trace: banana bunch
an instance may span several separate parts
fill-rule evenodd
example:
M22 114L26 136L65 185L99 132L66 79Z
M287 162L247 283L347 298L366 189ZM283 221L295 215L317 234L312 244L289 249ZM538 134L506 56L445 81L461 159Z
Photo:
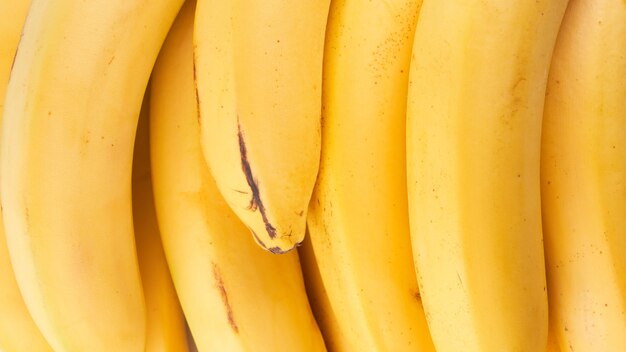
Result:
M626 352L626 3L622 0L390 0L384 1L106 0L0 0L0 352L231 352L398 352L402 351L485 352Z

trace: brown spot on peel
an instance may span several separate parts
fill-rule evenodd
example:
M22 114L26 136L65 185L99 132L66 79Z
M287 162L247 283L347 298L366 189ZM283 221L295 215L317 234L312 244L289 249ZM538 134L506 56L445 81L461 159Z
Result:
M15 64L16 58L18 54L21 42L22 42L24 36L24 32L22 27L22 29L19 41L18 40L18 45L14 54L13 59L11 65L9 79L10 82L10 77L13 70Z
M234 315L229 301L228 296L221 274L217 265L213 262L213 274L217 288L220 290L220 294L224 305L226 309L227 317L229 324L235 333L239 333L238 326L234 319Z
M249 228L255 240L261 247L266 248L267 248L263 242L252 229Z
M266 210L261 200L258 185L253 175L248 159L246 145L240 123L238 122L238 139L241 158L242 169L246 178L246 180L252 192L252 197L249 208L254 211L258 209L260 213L267 232L270 238L273 239L276 237L276 229L272 226L267 217ZM268 248L268 250L272 250Z
M254 212L255 211L256 211L258 207L257 206L255 200L254 202L254 198L253 197L250 201L249 205L248 205L247 209Z
M283 251L281 248L277 247L271 247L267 249L274 254L284 254L288 252L289 251Z
M16 50L13 57L12 64L11 62L11 67L9 72L12 72L14 67L16 58L17 56L18 50Z
M198 125L201 125L201 120L200 103L198 87L197 81L196 64L197 59L196 58L196 52L195 47L194 45L193 58L193 78L195 95L197 112L197 117Z
M413 298L417 299L416 300L421 302L421 295L419 291L417 290L413 291L412 294Z
M251 232L255 240L258 244L261 247L266 249L270 252L274 254L284 254L292 250L293 248L289 250L285 251L278 247L267 247L262 240L258 237L254 231L250 229Z

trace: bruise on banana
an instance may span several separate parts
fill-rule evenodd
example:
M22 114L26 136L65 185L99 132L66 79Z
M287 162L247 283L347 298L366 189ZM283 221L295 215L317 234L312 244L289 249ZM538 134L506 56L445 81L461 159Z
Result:
M262 247L274 254L283 254L288 252L291 250L285 251L284 252L281 248L277 247L270 247L268 248L264 243L251 228L249 228L256 242Z
M415 290L411 292L411 296L416 300L420 302L422 301L421 294L419 290Z
M247 151L242 129L238 119L238 140L241 158L242 169L244 173L247 182L252 192L252 198L250 202L249 209L253 211L258 210L261 216L270 239L276 238L276 229L269 221L267 217L266 210L260 196L258 185L254 177L248 160ZM268 248L266 246L262 245L264 248Z
M201 124L200 102L198 87L196 70L195 45L194 46L194 50L193 71L193 78L195 95L196 103L197 116L197 120L199 127Z
M18 52L19 48L19 44L18 47L15 52L12 60L11 67L9 72L12 72L13 70L16 59ZM21 42L21 37L20 40Z
M233 312L229 300L228 296L221 274L217 265L213 262L213 275L216 285L220 292L221 298L226 310L228 322L233 331L238 334L239 332L238 326L235 321Z

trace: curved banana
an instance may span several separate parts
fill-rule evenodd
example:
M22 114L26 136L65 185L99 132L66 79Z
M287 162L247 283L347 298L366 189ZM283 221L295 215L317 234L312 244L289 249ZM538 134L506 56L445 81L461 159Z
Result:
M145 342L145 309L133 235L131 195L131 174L134 136L142 98L154 60L182 1L112 0L79 1L75 0L34 0L26 22L8 87L4 110L1 147L1 192L8 246L17 281L31 315L55 351L143 351Z
M199 0L194 34L197 93L200 106L200 119L203 151L220 191L235 213L250 228L257 243L273 253L283 253L292 249L302 241L305 233L307 209L319 167L322 64L324 34L330 0L311 0L221 1Z
M0 350L8 352L31 351L37 352L52 351L32 319L25 305L17 284L10 259L5 236L2 216L0 216L0 343ZM30 5L30 0L20 0L18 1L0 1L0 8L1 19L0 24L0 118L2 115L6 87L23 25Z
M424 1L416 31L410 77L407 132L408 181L411 230L418 280L430 329L437 351L543 351L547 346L548 311L542 238L539 183L541 120L547 74L558 31L568 0L506 1L439 0Z
M200 351L304 351L325 351L324 343L309 306L296 252L277 256L260 249L251 238L248 231L222 198L204 160L201 147L197 105L195 99L193 73L193 2L188 2L183 9L164 46L153 73L151 95L151 142L153 181L156 210L164 248L177 292L191 331Z
M412 42L422 0L364 1L337 0L331 4L324 55L322 142L320 170L309 210L308 224L313 249L321 277L338 326L325 329L337 329L338 344L346 351L402 351L409 350L432 351L433 347L420 299L411 251L406 184L405 129L407 88Z
M185 352L189 351L185 321L181 308L171 277L162 244L155 212L151 178L149 132L149 87L141 109L134 149L132 178L133 220L138 260L146 306L146 352Z
M301 246L298 249L306 291L312 310L323 336L325 344L329 351L346 351L350 349L346 342L347 339L342 338L336 314L333 310L320 272L309 234L307 232Z
M542 140L542 194L549 301L553 328L563 351L626 351L626 141L625 137L626 123L626 2L619 0L571 0L558 39L549 77Z

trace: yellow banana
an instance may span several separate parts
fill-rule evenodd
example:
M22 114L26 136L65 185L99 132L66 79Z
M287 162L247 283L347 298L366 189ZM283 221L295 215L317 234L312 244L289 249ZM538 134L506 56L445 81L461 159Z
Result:
M145 343L145 309L135 249L132 219L131 176L134 135L142 99L153 62L182 1L112 0L79 1L75 0L33 0L9 82L4 109L1 152L1 191L7 242L17 281L31 315L55 351L107 352L143 351Z
M320 171L310 205L308 221L312 247L319 271L337 326L322 328L326 330L337 330L333 343L345 351L378 351L433 350L418 290L411 251L406 185L405 126L408 76L412 42L422 0L364 1L338 0L331 3L324 57L322 139Z
M51 350L28 312L16 282L7 247L2 218L0 215L0 346L0 350L7 352L31 351L35 352ZM17 1L0 1L0 118L2 115L6 87L23 25L30 5L30 0L21 0Z
M626 129L626 2L619 0L571 0L559 36L549 76L542 139L541 179L549 299L553 329L563 351L626 351L626 142L624 133Z
M416 32L411 67L407 119L407 144L409 203L413 248L420 287L429 326L437 351L454 351L541 351L547 348L548 312L541 224L539 176L541 121L547 74L558 31L568 0L509 1L505 0L424 0Z
M301 242L305 233L307 209L319 167L322 61L324 36L329 0L307 0L225 1L199 0L194 34L197 93L200 106L200 118L203 152L220 191L235 213L250 228L257 243L273 253L284 253Z
M188 1L171 31L158 60L152 78L151 101L151 148L154 192L157 215L163 243L175 286L194 338L200 351L304 351L325 351L324 343L309 306L296 251L279 257L260 249L251 237L248 230L232 211L221 196L204 160L201 147L197 104L195 98L193 72L193 45L192 41L194 4Z
M146 93L142 106L137 131L134 150L132 178L133 218L138 259L143 287L146 306L146 352L189 352L187 341L185 321L174 287L167 264L158 228L154 206L150 166L149 135L149 93Z
M306 292L314 315L324 338L325 344L329 351L347 351L349 348L346 343L346 339L342 338L336 314L333 310L325 287L319 269L311 241L310 236L307 234L298 250L300 260L305 284Z

